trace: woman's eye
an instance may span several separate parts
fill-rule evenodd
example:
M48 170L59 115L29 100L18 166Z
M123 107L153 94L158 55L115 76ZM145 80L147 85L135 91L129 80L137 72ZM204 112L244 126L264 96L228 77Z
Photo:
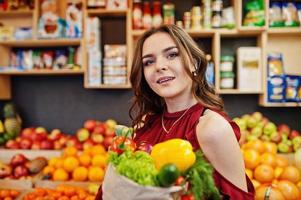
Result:
M176 52L171 52L173 53L169 53L167 57L168 59L172 59L178 56L178 53Z
M143 61L143 66L146 67L144 66L148 66L152 64L153 64L153 60L145 60L147 61Z

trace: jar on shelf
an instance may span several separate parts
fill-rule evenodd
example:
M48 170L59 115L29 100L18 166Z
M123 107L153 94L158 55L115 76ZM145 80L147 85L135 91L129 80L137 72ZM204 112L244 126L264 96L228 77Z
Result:
M143 27L145 29L150 29L152 26L152 18L151 14L150 3L148 1L144 1L143 6L143 19L142 17Z
M234 58L233 56L229 55L223 55L222 57L221 55L220 71L225 72L233 72Z
M184 25L184 29L189 30L191 27L191 12L184 12L183 21Z
M132 18L133 24L133 29L142 29L143 26L142 21L142 7L141 0L134 0L133 5L133 14Z
M234 72L230 71L224 71L226 72L221 72L220 75L220 88L225 89L233 89L234 87L234 80L235 76Z
M201 7L199 6L194 6L191 11L192 15L191 13L191 29L196 30L200 30L202 27L201 21L202 17L201 12Z
M152 21L153 19L152 23L153 27L158 27L162 24L163 20L161 12L161 5L160 1L154 1L153 4L153 17Z
M163 20L164 24L175 24L175 5L169 2L163 5Z

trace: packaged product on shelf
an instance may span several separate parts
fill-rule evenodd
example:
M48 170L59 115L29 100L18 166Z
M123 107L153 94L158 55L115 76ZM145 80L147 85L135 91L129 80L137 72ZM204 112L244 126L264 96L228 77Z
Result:
M55 69L60 69L64 67L67 63L67 53L65 49L58 49L60 50L55 50L55 55L53 67Z
M269 15L269 26L272 27L283 27L284 25L284 21L282 15L282 2L270 2Z
M194 30L201 30L202 26L201 22L202 18L201 11L201 7L199 6L194 6L191 11L192 15L191 13L191 29Z
M121 85L126 84L127 80L127 77L125 76L104 76L103 79L103 84L112 85Z
M68 54L67 65L64 66L64 68L71 69L74 67L75 63L75 48L73 47L68 47Z
M142 20L143 24L143 29L150 29L152 26L152 19L150 7L150 3L147 1L146 0L143 4L143 16Z
M298 16L299 23L301 26L301 2L297 2L296 4Z
M212 23L211 21L212 28L221 28L222 24L222 13L223 5L223 1L219 0L214 0L212 3Z
M288 75L286 75L285 78L286 82L285 97L286 101L289 102L298 102L298 88L300 85L300 76Z
M12 26L1 26L0 24L0 41L3 40L11 40L13 39L14 31L14 27Z
M101 53L98 51L89 51L88 54L88 84L91 86L97 86L101 84Z
M83 16L83 10L82 12L83 5L82 0L69 0L67 1L66 20L67 25L66 30L66 36L69 37L74 38L78 38L82 36L82 23L83 19L82 14Z
M106 0L106 9L120 9L124 10L128 8L127 0Z
M54 56L54 52L52 51L43 51L42 53L42 57L44 64L44 68L48 69L52 69Z
M20 27L16 29L14 33L14 39L18 40L22 40L31 39L32 37L32 28L30 27Z
M28 51L24 51L23 54L23 63L25 63L21 66L24 66L25 69L29 70L33 69L33 58L32 60L33 55L33 51L31 50L26 50Z
M57 4L55 0L43 0L41 4L41 16L39 20L38 29L38 37L41 38L61 38L65 37L65 28L66 24L65 20L59 17L57 9Z
M203 26L206 30L207 29L211 28L211 19L212 15L211 0L204 0L202 1L203 3Z
M33 53L33 59L32 57L33 61L33 68L36 69L42 69L43 67L43 63L41 55L41 52L37 50L34 50Z
M285 80L284 75L276 75L272 76L269 76L267 79L267 90L268 94L267 98L268 102L285 102Z
M261 52L261 48L259 47L239 47L237 50L237 85L239 90L244 91L254 91L258 92L262 91L262 67Z
M234 72L228 71L224 72L221 72L220 75L221 79L220 77L220 88L225 89L233 89L234 87L234 80L235 76Z
M168 2L163 5L163 23L166 24L175 24L175 5L172 3Z
M253 1L248 1L245 6L245 10L246 14L244 19L243 22L243 26L264 26L265 24L265 18L264 5L264 1L262 0L251 0Z
M162 24L163 20L161 12L161 5L160 1L154 1L153 4L153 13L152 26L154 27L158 27Z
M283 5L282 10L284 22L284 25L290 27L294 27L299 26L299 22L298 18L297 9L295 3L291 2L283 2L282 7Z
M297 98L299 103L300 101L301 103L301 76L299 76L299 80L298 93Z
M236 26L235 25L234 8L232 7L226 7L228 8L224 8L222 12L222 27L230 29L232 29Z
M191 12L184 12L183 21L184 25L184 29L189 30L191 27Z
M283 62L283 57L281 53L277 52L270 52L268 55L268 76L281 75L285 74L284 73Z
M206 79L209 83L209 85L210 83L213 87L215 83L214 84L215 75L214 64L212 60L212 56L208 54L206 56L207 64L206 75Z
M176 21L176 25L181 28L184 28L183 22L181 20L177 20L179 21Z
M87 4L89 8L90 7L105 7L106 5L106 1L104 0L88 0Z
M100 51L100 47L101 43L100 39L101 35L100 31L101 23L101 22L98 17L90 17L87 19L86 34L86 39L87 47L88 51Z
M142 21L142 15L143 17L142 11L142 7L141 0L134 0L133 5L132 19L133 23L133 29L142 29L143 26Z
M220 71L226 72L224 71L228 71L233 72L234 58L232 55L223 55L221 56Z

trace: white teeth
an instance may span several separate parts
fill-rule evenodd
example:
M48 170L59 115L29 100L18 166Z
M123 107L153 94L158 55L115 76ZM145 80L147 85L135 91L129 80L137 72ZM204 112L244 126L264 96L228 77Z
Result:
M164 78L160 78L157 82L159 84L167 82L174 79L176 77L162 77Z

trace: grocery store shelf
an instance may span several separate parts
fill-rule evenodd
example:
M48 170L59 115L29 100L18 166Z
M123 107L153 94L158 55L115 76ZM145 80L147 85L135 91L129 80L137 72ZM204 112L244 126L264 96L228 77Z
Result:
M265 103L260 103L260 106L267 107L300 107L301 105L301 103L293 102L277 103L263 102Z
M32 70L16 71L18 70L12 71L0 71L0 75L18 75L22 76L33 75L80 75L84 73L84 70L72 70L68 69L52 70L43 69L41 70Z
M3 45L13 47L42 47L61 46L75 46L80 45L81 39L69 39L65 38L67 39L39 39L21 40L12 40L0 41L0 45Z
M260 94L263 92L257 91L243 91L236 89L220 89L216 91L218 92L216 93L223 94Z
M17 17L21 16L21 17L25 16L29 16L33 15L33 11L31 10L17 10L15 11L0 11L0 17Z
M255 32L260 33L266 30L266 27L265 26L261 27L256 27L246 26L242 26L238 28L238 31L243 32L243 31L250 32Z
M290 34L294 35L297 34L301 34L301 27L286 27L284 28L269 28L268 30L268 34L286 34L286 35Z
M88 15L93 16L126 16L127 10L116 10L100 9L88 9L87 11Z
M116 85L110 84L112 85L106 84L102 84L98 86L85 86L86 89L130 89L131 87L131 85L129 84Z

